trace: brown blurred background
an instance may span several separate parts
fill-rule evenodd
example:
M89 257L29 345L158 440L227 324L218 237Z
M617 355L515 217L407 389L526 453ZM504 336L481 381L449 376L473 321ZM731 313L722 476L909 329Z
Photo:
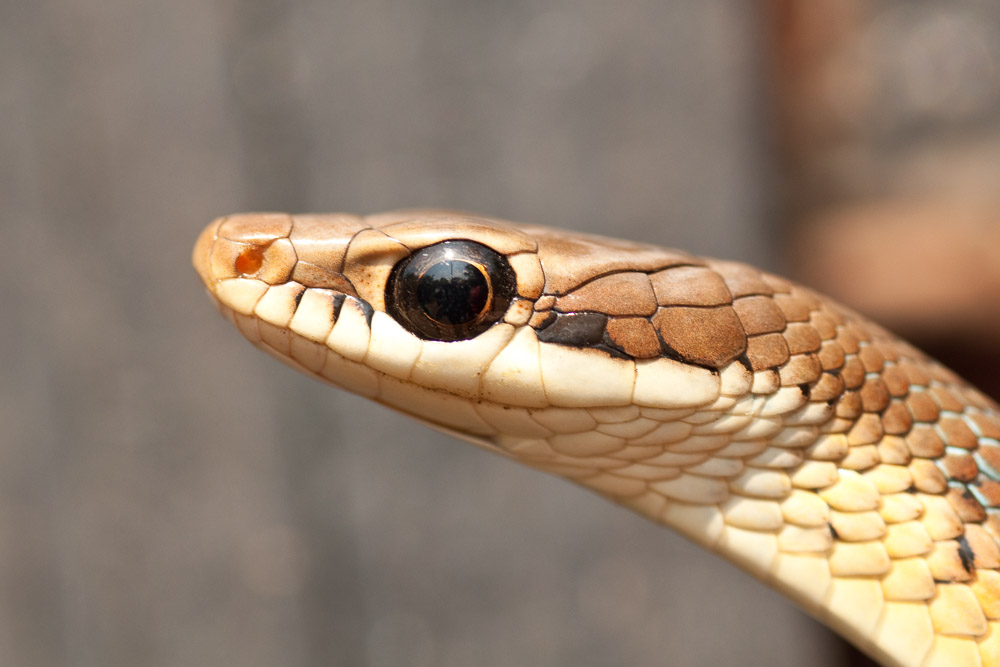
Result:
M203 224L223 213L258 209L371 212L403 206L445 206L626 237L747 261L806 279L925 344L995 390L1000 177L1000 7L991 2L848 1L558 2L379 1L368 2L8 0L0 3L0 186L6 252L0 265L0 424L0 664L44 665L837 665L859 660L843 643L770 590L670 533L565 483L498 459L290 372L243 342L207 303L189 262L190 247Z
M771 0L772 56L776 143L780 154L788 268L798 278L875 317L939 357L994 396L1000 396L1000 297L1000 87L1000 4L986 0L949 3L884 0Z

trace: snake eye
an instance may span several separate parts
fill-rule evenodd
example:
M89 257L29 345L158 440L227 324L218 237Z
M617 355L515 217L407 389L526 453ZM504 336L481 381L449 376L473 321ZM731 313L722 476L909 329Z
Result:
M386 291L386 311L412 333L426 340L454 341L472 338L490 327L503 316L515 292L516 279L513 271L504 257L487 247L471 241L458 240L443 242L421 249L395 266L389 278Z

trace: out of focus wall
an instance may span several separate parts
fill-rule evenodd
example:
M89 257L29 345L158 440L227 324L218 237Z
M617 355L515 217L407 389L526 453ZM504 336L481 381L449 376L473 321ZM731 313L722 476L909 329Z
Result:
M1000 323L1000 145L1000 4L975 0L952 2L881 0L772 0L774 110L782 166L781 191L790 233L784 236L791 267L796 276L900 331L995 396L1000 394L1000 348L996 344Z
M775 16L744 2L462 2L458 0L347 2L39 0L0 3L0 192L4 249L0 272L0 665L466 665L841 664L853 656L837 639L771 591L716 558L588 493L415 426L373 405L301 378L245 345L209 305L189 264L189 249L201 227L218 214L257 209L370 212L403 206L445 206L660 243L780 269L785 223L783 126L769 79Z

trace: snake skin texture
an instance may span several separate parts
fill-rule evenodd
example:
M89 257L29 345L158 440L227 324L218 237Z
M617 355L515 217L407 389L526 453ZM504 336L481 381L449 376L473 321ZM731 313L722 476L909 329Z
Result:
M373 216L253 214L221 218L205 229L195 248L194 263L219 309L252 343L311 376L366 396L487 449L583 485L702 544L784 593L885 665L1000 665L1000 413L996 404L947 369L875 324L808 289L742 264L705 259L658 247L448 212L402 211ZM421 339L387 313L386 287L395 266L422 248L454 238L478 242L505 257L516 275L516 292L501 319L475 338L450 342Z

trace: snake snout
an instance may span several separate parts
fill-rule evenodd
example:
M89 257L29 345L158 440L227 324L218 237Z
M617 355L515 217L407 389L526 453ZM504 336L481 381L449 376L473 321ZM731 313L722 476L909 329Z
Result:
M202 233L195 245L193 263L206 284L211 290L220 281L235 278L252 278L270 285L283 284L291 278L297 261L296 254L289 237L292 227L291 217L283 214L243 214L219 219L210 224Z
M289 307L294 311L305 290L312 289L358 298L358 292L352 280L343 273L346 253L351 240L360 231L369 227L358 217L347 215L332 216L317 230L318 222L311 216L296 216L268 213L251 213L228 216L215 220L203 230L194 247L192 261L207 289L218 305L247 317L253 316L265 294L273 293L273 298L283 295L291 299Z
M192 262L199 276L206 285L210 285L216 279L212 278L210 257L212 248L214 242L217 229L221 220L217 220L206 226L200 234L195 244L192 255Z

